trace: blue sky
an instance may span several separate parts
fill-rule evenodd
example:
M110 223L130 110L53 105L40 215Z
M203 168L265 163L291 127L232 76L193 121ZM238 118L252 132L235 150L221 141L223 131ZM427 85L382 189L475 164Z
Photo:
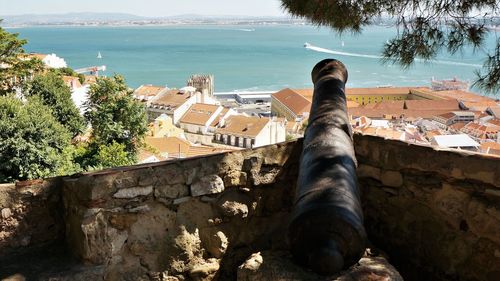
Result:
M78 1L56 0L0 0L0 15L39 14L77 12L109 12L130 13L145 16L167 16L183 14L224 15L274 16L281 16L286 15L281 8L279 0L134 0L92 0Z

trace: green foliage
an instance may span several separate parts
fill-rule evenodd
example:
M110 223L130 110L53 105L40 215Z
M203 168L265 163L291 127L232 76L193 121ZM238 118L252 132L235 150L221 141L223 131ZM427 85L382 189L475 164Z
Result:
M96 155L95 156L95 163L97 163L104 168L131 165L135 163L134 159L130 159L129 154L125 150L126 148L124 144L118 143L114 141L108 145L103 145L99 147Z
M43 63L37 59L27 59L23 58L24 50L22 47L28 42L25 40L19 39L17 33L12 34L0 27L0 95L4 95L8 93L13 93L16 86L20 86L23 81L33 73L43 68Z
M95 160L100 161L105 152L116 150L118 145L123 145L123 150L127 155L128 163L135 162L137 152L147 131L147 122L146 113L143 105L134 99L131 91L125 83L123 77L116 75L111 78L99 78L96 84L92 85L89 94L89 98L86 104L87 109L85 116L88 121L92 126L93 134L91 143L89 146L89 156ZM94 162L92 166L100 165L100 162ZM118 163L124 163L122 159L118 159Z
M484 0L464 0L460 1L438 0L411 1L403 0L356 0L352 1L338 0L281 0L282 6L296 16L308 18L315 24L328 26L340 33L347 31L360 32L362 27L372 23L382 16L390 18L398 28L397 36L385 44L383 52L384 61L398 64L405 68L413 64L416 58L427 60L434 59L439 52L444 50L453 54L462 50L464 46L471 45L477 52L482 52L486 59L482 72L478 72L477 86L491 92L500 91L500 62L499 58L500 41L497 41L495 50L488 50L483 48L485 36L491 31L487 26L498 21L500 1Z
M81 133L84 127L84 120L71 98L71 92L69 88L58 74L54 72L48 72L43 75L38 75L30 82L28 87L27 96L39 96L45 105L52 109L52 112L54 116L62 125L66 127L73 137Z
M11 95L6 96L0 96L0 182L6 182L16 180L32 179L72 173L78 170L78 166L73 164L73 149L70 144L71 136L67 130L52 116L50 108L44 105L39 98L35 97L30 98L24 103Z
M68 67L64 67L64 68L55 69L54 71L61 74L62 75L77 77L78 77L80 83L83 84L85 81L85 76L74 71L72 68Z

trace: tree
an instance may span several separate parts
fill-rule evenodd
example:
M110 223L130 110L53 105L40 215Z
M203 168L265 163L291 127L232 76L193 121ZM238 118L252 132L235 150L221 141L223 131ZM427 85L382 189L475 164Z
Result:
M39 96L44 104L51 108L54 116L64 127L66 127L73 137L81 133L84 127L84 120L71 98L71 91L58 74L52 71L50 71L45 74L36 76L32 81L28 83L27 92L27 96Z
M135 162L137 152L147 131L147 124L146 113L143 105L133 98L132 92L127 86L122 76L116 75L111 78L98 78L97 83L91 86L89 94L89 98L85 105L86 109L85 117L91 125L93 130L92 141L89 147L90 153L96 159L100 159L96 155L105 150L102 146L110 146L123 145L123 150L127 153L129 162ZM94 164L99 166L99 163Z
M489 0L390 0L282 0L282 6L294 15L307 18L316 24L328 26L339 32L351 31L360 32L362 28L382 16L386 16L392 19L398 28L398 33L394 38L385 44L383 52L384 62L393 62L405 67L412 65L417 57L426 60L434 59L440 51L445 50L453 54L463 50L464 46L469 45L473 46L476 52L483 52L486 58L482 72L477 72L478 78L476 85L485 90L493 92L500 90L500 39L497 39L495 48L491 50L484 49L484 42L487 35L491 30L488 26L497 24L499 13L499 1Z
M29 97L25 103L11 95L0 96L0 182L7 182L15 180L22 180L39 178L72 173L79 168L73 164L73 150L70 143L71 137L68 131L52 116L50 108L44 105L38 97Z
M41 70L43 67L43 63L37 59L30 59L25 56L23 47L28 41L19 39L17 33L12 34L0 27L0 95L4 95L8 93L13 93L16 86L18 86L35 72Z

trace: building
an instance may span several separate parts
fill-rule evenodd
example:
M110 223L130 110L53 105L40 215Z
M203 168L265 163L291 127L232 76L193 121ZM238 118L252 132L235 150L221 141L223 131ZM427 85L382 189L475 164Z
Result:
M73 91L79 88L83 87L81 83L80 82L79 77L69 76L62 76L62 78L65 84Z
M29 54L24 55L24 58L28 60L36 58L37 59L41 60L47 68L63 68L67 67L67 64L64 59L59 57L55 54L54 53L50 54L31 53Z
M188 140L194 143L198 143L206 145L212 145L213 138L215 130L215 124L219 123L221 119L226 117L230 109L229 108L225 108L219 105L201 104L193 104L179 121L179 126L185 131L185 135Z
M434 80L434 78L432 78L431 83L431 89L434 91L456 90L468 91L467 90L469 89L469 85L467 82L461 81L456 78L451 79L447 80Z
M404 100L404 109L413 110L434 110L453 111L457 111L461 110L458 100L454 99L450 99L446 100Z
M489 124L482 125L477 123L470 122L460 129L461 132L469 135L479 142L482 142L487 140L490 141L497 141L499 132L500 132L500 126Z
M407 99L411 88L407 87L381 87L377 88L346 88L346 96L348 100L354 101L361 105L373 103L378 103L388 101L402 101Z
M215 142L223 144L245 148L253 148L276 143L286 141L286 130L284 122L277 121L270 118L249 117L242 115L233 115L224 120L215 131Z
M431 143L433 145L438 146L442 148L452 148L470 150L477 151L480 145L474 140L466 134L459 134L457 135L437 135L432 138Z
M215 76L211 75L195 74L197 75L193 75L188 79L187 84L187 86L196 88L196 91L200 92L200 93L208 95L209 97L213 97L214 91L214 77Z
M174 123L177 124L181 117L186 113L190 106L200 101L200 94L195 92L191 90L181 90L173 89L171 90L163 91L147 102L147 107L148 119L151 121L155 119L162 114L165 114L171 117Z
M167 91L168 91L168 87L158 86L154 86L150 84L148 85L142 85L135 90L133 94L133 96L137 99L142 102L146 102L151 100L158 95Z
M473 112L467 111L452 111L454 112L449 112L434 116L433 120L439 127L443 129L447 129L450 126L456 123L466 123L473 122L475 118L475 114Z
M271 111L274 116L283 117L290 121L296 121L303 120L308 118L311 107L311 99L306 98L305 96L298 91L287 88L275 93L271 95Z
M148 136L157 138L160 137L184 137L184 131L173 124L173 119L165 114L163 114L158 117L152 122L148 126Z

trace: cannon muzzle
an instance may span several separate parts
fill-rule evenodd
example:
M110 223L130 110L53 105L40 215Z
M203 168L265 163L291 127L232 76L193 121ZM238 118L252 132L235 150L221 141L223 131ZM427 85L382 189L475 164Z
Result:
M309 123L305 133L293 213L288 230L288 239L294 259L300 264L308 267L320 274L326 275L333 274L356 263L364 253L366 237L363 221L362 209L360 203L360 195L357 184L355 155L352 140L352 132L347 112L345 86L348 76L346 67L339 61L331 59L320 61L312 70L312 78L314 85L314 92L312 106L309 118Z

